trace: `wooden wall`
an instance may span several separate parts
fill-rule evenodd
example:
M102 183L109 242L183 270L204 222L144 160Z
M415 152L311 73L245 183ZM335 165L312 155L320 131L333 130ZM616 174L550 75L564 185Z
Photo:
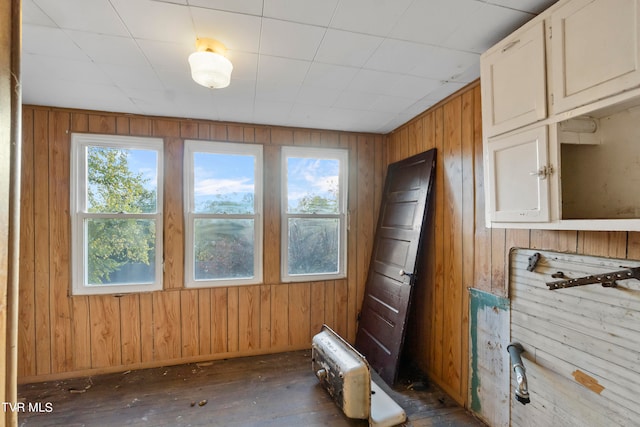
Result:
M389 162L394 162L434 147L437 151L434 200L422 267L416 288L409 334L405 347L414 362L460 403L466 403L468 367L468 288L474 284L474 243L477 170L475 166L481 153L481 135L480 92L478 84L472 84L396 130L389 135L388 154Z
M383 135L377 135L222 123L198 120L173 119L51 108L23 106L23 115L21 263L19 326L19 378L24 382L193 361L308 348L312 337L325 322L350 341L355 339L357 313L361 303L387 161ZM113 296L70 296L69 146L71 132L82 132L162 137L165 143L164 252L165 260L164 291ZM264 144L265 216L264 285L199 289L184 289L183 284L183 207L182 164L184 139L196 139ZM282 145L342 147L350 149L349 186L350 231L348 237L348 276L345 280L284 284L279 281L280 241L280 149Z
M621 258L640 259L640 232L570 231L485 228L480 87L478 81L464 88L391 133L387 147L389 162L394 162L433 147L438 149L435 202L426 251L423 261L424 271L417 286L412 313L413 319L406 348L414 362L461 404L469 404L469 315L468 288L474 288L502 297L507 296L508 258L510 249L514 247L543 249L589 255ZM508 342L492 351L492 363L500 364ZM487 343L486 337L477 336L478 343ZM499 370L501 366L496 365L491 371Z

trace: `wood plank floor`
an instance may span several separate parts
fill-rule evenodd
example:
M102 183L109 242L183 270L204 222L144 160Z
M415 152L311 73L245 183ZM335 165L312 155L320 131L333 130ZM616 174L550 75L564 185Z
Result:
M367 426L367 422L346 418L321 387L311 371L310 350L149 369L68 380L19 385L18 395L27 410L19 414L19 426L240 426ZM406 410L409 420L404 426L483 426L436 386L407 378L400 381L393 391L378 378L377 383ZM28 405L39 404L42 412L28 411Z

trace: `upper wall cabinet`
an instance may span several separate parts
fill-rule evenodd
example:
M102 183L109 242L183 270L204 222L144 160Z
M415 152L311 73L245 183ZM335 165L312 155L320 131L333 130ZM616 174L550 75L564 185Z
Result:
M640 9L638 0L573 0L564 4L551 14L552 89L552 108L554 112L562 112L626 90L640 85Z
M532 27L515 33L485 53L481 64L482 82L483 124L487 136L497 135L533 122L543 119L547 117L544 29L543 21Z
M640 92L640 0L560 0L481 56L481 72L486 220L489 227L543 229L640 231L640 193L636 190L640 179Z

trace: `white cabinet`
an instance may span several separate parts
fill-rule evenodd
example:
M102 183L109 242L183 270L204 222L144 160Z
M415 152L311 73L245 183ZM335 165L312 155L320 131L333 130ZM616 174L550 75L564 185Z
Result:
M551 179L555 179L554 168L548 161L548 149L547 126L540 126L527 131L514 133L489 139L485 153L487 157L489 206L489 220L493 222L537 222L550 220L549 191Z
M487 223L489 227L579 230L621 230L640 231L640 156L640 29L640 0L561 0L481 56L481 77L485 179L485 203Z
M481 61L483 116L483 128L488 136L497 135L543 119L547 116L544 23L539 22L534 26L515 33L485 53Z
M626 90L640 85L640 0L570 0L551 13L552 92L552 108L554 112L562 112Z

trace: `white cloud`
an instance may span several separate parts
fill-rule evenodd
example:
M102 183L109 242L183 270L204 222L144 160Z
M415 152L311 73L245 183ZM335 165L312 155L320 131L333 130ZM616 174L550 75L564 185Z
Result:
M195 185L194 191L197 196L215 195L224 194L239 193L254 192L254 184L252 183L250 178L226 179L215 179L211 178L198 181Z

